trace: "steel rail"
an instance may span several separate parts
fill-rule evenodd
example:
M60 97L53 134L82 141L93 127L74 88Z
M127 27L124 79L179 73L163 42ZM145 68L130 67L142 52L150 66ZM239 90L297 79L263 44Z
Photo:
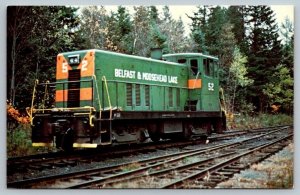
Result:
M176 188L179 186L177 185L182 185L185 181L197 178L205 177L208 172L211 174L219 170L236 162L241 158L248 155L258 151L264 149L281 141L289 138L293 136L293 134L289 134L288 136L282 137L258 147L248 151L241 154L239 154L229 159L205 169L178 180L176 181L163 186L160 188Z
M123 166L129 165L133 163L143 164L149 163L153 164L144 168L136 169L129 172L116 174L101 178L96 180L90 181L85 182L79 185L73 186L69 186L69 188L73 188L82 187L93 184L94 183L106 181L110 179L117 178L121 176L129 177L127 175L134 175L144 173L147 169L157 167L163 165L161 164L170 163L192 155L197 155L202 153L209 152L220 149L223 147L227 147L241 144L241 143L256 139L273 133L278 132L284 129L286 129L289 127L283 127L261 135L254 136L254 137L232 143L220 145L221 146L215 146L211 148L205 149L203 148L195 150L175 153L158 157L155 157L141 161L136 161L128 163L121 164L110 167L106 167L98 169L92 169L78 172L74 172L61 175L56 175L45 177L30 179L14 182L8 183L7 187L21 187L33 185L37 183L51 180L55 180L61 178L71 178L75 175L80 177L88 175L95 174L95 172L99 172L110 169L115 170ZM176 158L163 161L164 159L168 158L172 158L179 155L181 156ZM158 162L162 160L163 162Z

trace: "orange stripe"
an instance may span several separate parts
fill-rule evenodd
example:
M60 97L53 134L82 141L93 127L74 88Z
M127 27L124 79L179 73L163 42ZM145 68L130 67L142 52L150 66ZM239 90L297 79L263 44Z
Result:
M80 91L80 100L92 100L93 98L92 88L81 88Z
M56 74L56 78L57 80L62 79L67 79L68 77L68 71L73 69L71 67L70 65L69 65L67 60L66 60L62 54L58 54L57 59Z
M94 68L95 70L94 66L95 52L93 49L92 51L88 51L85 56L81 61L81 62L77 68L77 69L81 69L81 77L92 76L94 75Z
M202 83L201 79L189 79L188 82L188 89L198 89L202 87Z
M68 99L68 90L56 90L56 92L55 101L58 102L67 101Z
M93 93L91 92L93 92L92 88L81 88L80 91L80 100L92 100L93 98ZM56 94L55 101L58 102L68 101L68 90L56 90Z

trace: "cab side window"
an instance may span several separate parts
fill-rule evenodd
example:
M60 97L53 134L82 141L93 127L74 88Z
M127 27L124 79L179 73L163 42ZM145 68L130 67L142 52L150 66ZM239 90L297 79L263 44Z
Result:
M205 75L210 77L214 77L214 63L212 59L203 59L203 63Z
M185 64L187 60L185 59L178 59L178 63L183 64Z
M193 59L190 61L191 65L191 70L193 74L193 75L197 75L198 71L198 63L197 59Z
M217 78L218 78L218 72L219 66L217 61L213 61L214 65L214 77Z

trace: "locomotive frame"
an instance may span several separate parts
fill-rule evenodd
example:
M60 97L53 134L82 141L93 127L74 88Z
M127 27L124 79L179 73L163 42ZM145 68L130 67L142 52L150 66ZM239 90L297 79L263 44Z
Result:
M57 56L56 82L52 83L47 82L39 84L37 80L33 92L32 104L29 112L32 128L32 146L54 146L69 150L73 148L94 148L100 145L143 142L149 137L154 141L167 138L174 139L188 139L194 136L200 136L207 135L214 131L221 134L226 128L225 110L220 101L220 91L218 71L218 58L198 53L183 53L163 55L159 52L153 53L152 58L148 58L93 49L62 53ZM49 92L51 88L55 93L55 105L51 104Z

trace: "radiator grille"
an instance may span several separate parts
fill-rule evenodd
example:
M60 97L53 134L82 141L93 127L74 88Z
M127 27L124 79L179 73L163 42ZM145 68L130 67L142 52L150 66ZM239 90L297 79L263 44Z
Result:
M141 92L140 94L141 91L140 84L136 84L136 92L135 90L136 94L136 106L140 106L141 104Z
M169 106L172 107L173 107L173 92L172 88L169 88Z
M177 88L176 93L176 97L177 107L181 106L180 105L180 90L181 89Z
M149 85L145 85L145 106L149 106L150 104L150 90Z
M132 106L132 84L128 84L127 82L126 87L126 94L127 106Z
M79 107L80 105L80 69L76 70L71 70L69 71L69 75L68 82L69 80L68 87L68 101L67 106L70 107Z

